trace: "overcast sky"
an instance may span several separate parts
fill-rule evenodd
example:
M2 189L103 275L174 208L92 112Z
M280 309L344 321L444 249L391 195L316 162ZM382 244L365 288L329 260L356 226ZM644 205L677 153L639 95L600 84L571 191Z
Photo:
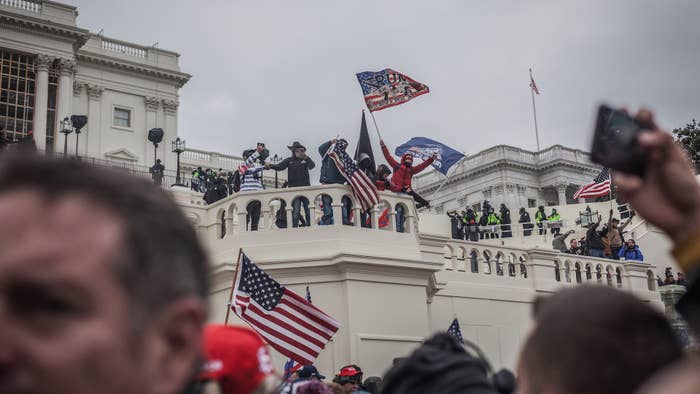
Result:
M146 45L159 41L161 48L179 52L181 69L194 76L180 92L179 133L191 147L236 154L260 141L266 142L272 153L289 154L285 146L298 139L313 152L320 143L339 133L355 145L364 101L354 73L391 67L429 86L431 92L403 105L375 113L383 138L391 148L415 136L432 137L468 154L502 143L534 150L535 142L528 70L531 66L542 94L535 97L542 147L558 144L588 150L595 108L600 101L636 108L642 104L653 108L663 126L672 129L700 116L700 1L617 0L547 1L436 1L414 0L388 1L296 1L64 0L79 7L79 25L95 32L104 28L104 35Z

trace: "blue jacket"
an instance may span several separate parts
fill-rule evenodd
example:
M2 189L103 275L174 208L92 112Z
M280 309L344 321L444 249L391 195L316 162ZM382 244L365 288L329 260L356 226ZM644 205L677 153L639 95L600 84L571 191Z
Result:
M619 258L624 258L627 260L634 260L643 261L644 259L643 255L641 251L638 246L635 246L635 248L631 250L625 245L620 250L618 254Z
M320 179L320 183L325 184L344 184L346 180L341 173L340 173L332 159L326 155L326 153L331 145L331 141L328 141L320 146L319 147L319 152L322 158L323 157L321 166Z

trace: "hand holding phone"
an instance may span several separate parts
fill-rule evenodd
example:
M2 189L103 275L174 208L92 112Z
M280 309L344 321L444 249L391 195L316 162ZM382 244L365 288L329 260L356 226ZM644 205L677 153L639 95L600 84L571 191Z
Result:
M591 158L593 162L603 165L611 169L634 175L643 176L646 169L648 159L646 153L637 143L638 136L653 129L653 125L645 124L631 117L626 113L620 110L613 109L606 105L601 105L597 113L596 124L591 152Z

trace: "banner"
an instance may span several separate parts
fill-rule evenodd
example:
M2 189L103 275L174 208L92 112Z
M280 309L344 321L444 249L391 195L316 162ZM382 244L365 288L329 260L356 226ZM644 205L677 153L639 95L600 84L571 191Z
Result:
M450 168L464 157L464 154L441 143L434 140L423 137L415 137L407 142L399 146L395 150L395 155L400 156L406 153L410 154L414 157L426 160L432 156L437 151L438 157L432 164L433 167L444 175L446 175Z
M363 93L368 109L372 112L402 104L409 101L418 96L425 94L429 92L428 86L418 82L403 74L388 68L378 72L367 71L356 74L359 82L362 88Z

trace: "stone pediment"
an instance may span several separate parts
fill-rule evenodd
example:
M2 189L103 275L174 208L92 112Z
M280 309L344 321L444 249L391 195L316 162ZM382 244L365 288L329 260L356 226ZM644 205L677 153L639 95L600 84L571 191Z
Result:
M126 149L122 148L105 153L104 156L109 160L113 160L131 162L136 162L139 160L138 156Z

